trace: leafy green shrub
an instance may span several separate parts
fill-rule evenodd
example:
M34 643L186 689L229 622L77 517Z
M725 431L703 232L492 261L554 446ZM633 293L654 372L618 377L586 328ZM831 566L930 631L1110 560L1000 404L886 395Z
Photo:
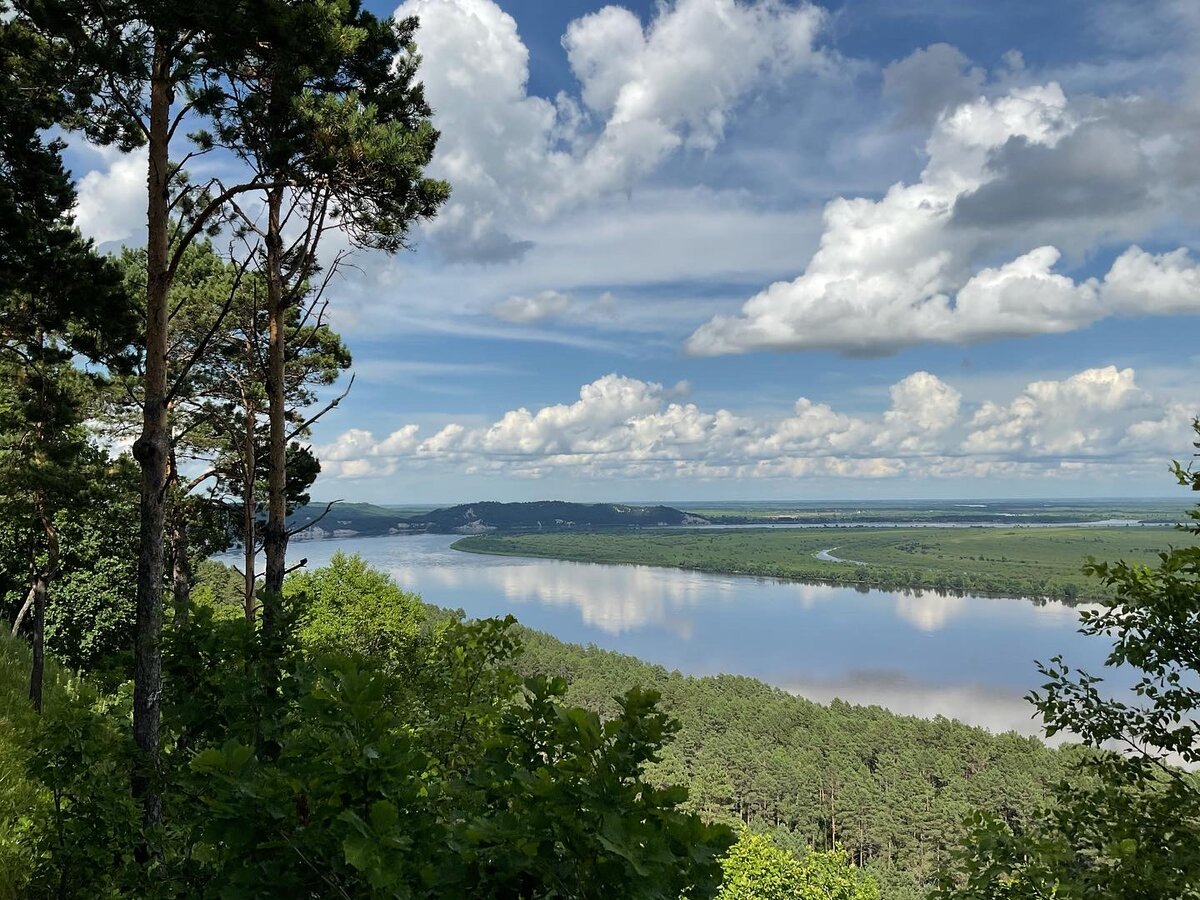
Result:
M562 703L566 685L561 679L520 679L511 666L520 649L513 619L471 622L435 615L357 559L339 557L334 566L296 578L288 587L282 642L268 648L245 618L221 616L206 602L165 633L162 771L165 828L146 835L127 791L134 760L125 699L91 702L58 719L50 716L19 750L39 747L28 770L43 807L18 847L38 857L27 893L72 897L484 897L526 896L676 898L686 888L696 897L713 897L721 876L718 857L732 841L731 832L680 811L684 790L645 779L677 726L657 706L657 694L633 690L617 700L609 720ZM134 864L139 853L152 859L151 866Z
M25 896L30 898L115 897L141 893L143 871L135 863L135 855L141 843L141 810L131 796L129 786L130 762L133 758L129 698L109 700L91 696L85 687L80 695L47 710L34 737L34 748L27 771L50 796L49 815L38 819L31 837L38 853Z
M690 886L698 896L712 896L721 877L717 857L732 840L727 831L676 810L686 794L681 788L655 788L642 778L643 767L656 760L675 726L656 706L657 694L634 691L619 700L620 714L604 723L595 714L561 705L566 686L561 680L533 679L521 685L506 665L515 649L510 620L446 624L428 658L438 700L413 706L396 698L415 696L388 667L353 654L308 655L284 678L292 694L274 708L275 721L259 727L265 741L246 735L210 745L194 756L186 782L201 804L189 815L196 828L191 856L208 894L224 897L329 896L509 897L526 896L673 898ZM210 625L199 615L197 630Z
M744 831L723 861L724 880L716 900L879 900L879 890L874 880L851 865L846 855L839 851L811 851L799 858L775 845L768 835Z
M1060 656L1037 666L1047 681L1029 697L1046 723L1046 734L1067 733L1078 736L1091 751L1080 753L1076 765L1054 789L1053 800L1028 827L1018 828L991 814L975 813L970 834L959 849L956 866L946 873L938 896L945 900L1001 900L1048 897L1129 900L1200 898L1200 739L1200 545L1192 544L1161 553L1156 566L1124 562L1090 564L1086 570L1112 588L1112 598L1080 614L1081 632L1113 643L1104 666L1136 678L1127 694L1110 689L1103 676L1070 667ZM1175 465L1180 483L1200 491L1200 471ZM1192 522L1185 530L1200 537L1200 509L1189 512ZM1200 418L1192 424L1200 436Z
M360 555L348 556L338 551L325 567L294 575L286 581L285 598L301 606L298 635L300 643L311 653L359 654L397 673L414 673L419 666L422 626L426 617L425 608L418 596L401 591L386 573L370 568Z
M128 703L98 695L85 682L67 675L54 662L47 665L43 716L35 715L28 699L29 652L24 643L0 634L0 898L77 897L106 897L119 893L121 879L129 874L133 846L140 832L140 816L129 795Z
M47 817L48 796L25 772L31 745L31 736L36 732L38 719L29 702L28 687L30 659L25 643L8 637L8 626L0 619L0 900L13 900L21 896L33 863L34 851L29 839L34 823ZM47 706L56 705L51 678L47 678Z

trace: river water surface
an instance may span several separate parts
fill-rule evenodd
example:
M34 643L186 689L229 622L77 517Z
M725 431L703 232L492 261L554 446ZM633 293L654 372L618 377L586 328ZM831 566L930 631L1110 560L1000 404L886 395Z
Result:
M370 565L389 572L398 584L438 606L462 609L470 618L513 614L524 624L570 642L595 644L693 675L728 673L749 675L823 703L838 697L854 703L882 705L897 712L925 716L943 715L998 731L1038 732L1023 694L1040 683L1033 661L1064 653L1069 663L1100 672L1107 644L1077 634L1077 610L1052 601L1042 605L1016 599L905 593L638 566L620 566L480 555L450 550L455 536L417 535L296 542L290 547L290 563L307 557L309 567L323 565L336 551L361 554Z

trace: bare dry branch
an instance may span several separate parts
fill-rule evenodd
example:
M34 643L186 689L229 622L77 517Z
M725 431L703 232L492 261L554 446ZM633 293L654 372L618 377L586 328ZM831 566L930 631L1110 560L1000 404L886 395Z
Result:
M193 367L207 350L209 344L223 323L239 291L242 279L248 265L248 260L240 266L235 275L234 282L218 314L202 339L197 345L194 351L175 382L170 388L167 395L167 402L170 403L175 397Z
M228 202L240 194L259 189L266 186L256 178L248 182L227 188L211 200L195 218L189 228L180 239L173 254L167 270L169 278L173 277L188 246L206 226L209 219L214 215Z
M352 372L350 380L346 387L341 394L328 403L319 411L292 430L287 436L286 440L290 441L300 434L305 432L317 421L327 413L336 408L340 403L349 393L353 385L355 377Z
M328 502L323 512L314 520L305 524L303 528L297 528L289 529L286 533L289 538L295 534L308 528L314 527L327 517L337 503L343 502L341 499Z

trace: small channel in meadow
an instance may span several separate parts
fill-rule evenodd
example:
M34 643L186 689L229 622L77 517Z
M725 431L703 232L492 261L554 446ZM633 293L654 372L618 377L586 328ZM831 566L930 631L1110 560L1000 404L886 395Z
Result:
M928 717L943 715L998 731L1011 729L1033 735L1038 729L1023 695L1040 681L1033 661L1063 654L1071 664L1100 672L1107 645L1076 633L1078 608L1006 598L911 593L703 573L655 567L595 564L481 555L450 550L456 536L424 535L350 538L292 543L289 563L307 558L309 567L321 566L336 552L361 554L370 565L389 572L398 584L438 606L461 609L470 617L513 615L524 624L570 642L598 645L693 675L728 673L752 676L820 702L840 698L853 703L881 705L897 712Z

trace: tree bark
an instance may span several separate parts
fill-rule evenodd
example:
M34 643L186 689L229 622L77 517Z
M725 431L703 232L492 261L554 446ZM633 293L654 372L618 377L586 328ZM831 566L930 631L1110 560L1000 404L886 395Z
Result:
M244 556L244 612L247 623L253 626L256 618L256 530L255 497L257 460L256 445L256 433L257 411L253 403L247 399L245 403L245 433L243 439L243 480L242 489ZM248 349L248 358L252 355Z
M32 660L29 695L34 710L40 714L43 707L44 655L45 615L49 580L47 571L40 569L35 573L31 593L33 597L32 644Z
M268 193L268 219L266 239L267 290L270 328L269 332L267 385L269 429L268 518L264 533L265 571L263 598L263 635L268 645L278 638L287 545L286 516L286 399L285 390L286 329L282 250L281 217L284 190L280 187L272 187Z
M35 588L31 586L26 598L16 616L14 622L11 633L11 637L16 637L19 633L25 617L32 608L34 603L35 595Z
M189 554L188 525L185 514L182 509L177 508L173 519L171 540L172 548L172 588L174 604L174 623L176 627L182 627L188 623L192 574Z
M167 497L170 442L167 413L167 382L169 258L169 113L172 100L171 71L173 62L167 49L169 37L159 34L155 38L150 85L150 111L148 127L146 350L142 431L132 450L141 468L140 523L134 650L133 726L135 742L141 756L132 778L133 795L142 802L145 822L152 827L161 821L161 799L156 786L159 760L161 685L161 639L164 560L164 527Z
M40 714L43 707L43 693L45 658L45 616L50 582L57 572L59 555L58 533L48 511L45 496L39 493L37 500L41 525L46 545L46 563L44 567L36 567L31 593L33 598L32 659L29 696L35 711Z

